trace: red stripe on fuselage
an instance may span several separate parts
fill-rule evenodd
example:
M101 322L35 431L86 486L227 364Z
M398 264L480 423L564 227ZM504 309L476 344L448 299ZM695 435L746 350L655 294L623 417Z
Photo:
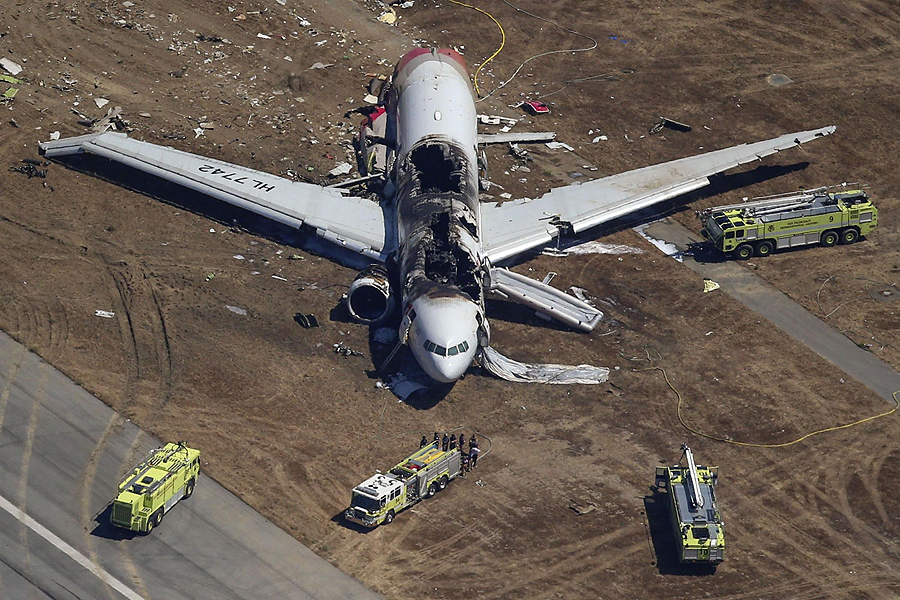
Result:
M449 57L458 63L466 73L468 71L463 57L459 53L452 49L417 48L406 53L397 64L395 70L395 76L401 72L414 58L427 54L435 53Z

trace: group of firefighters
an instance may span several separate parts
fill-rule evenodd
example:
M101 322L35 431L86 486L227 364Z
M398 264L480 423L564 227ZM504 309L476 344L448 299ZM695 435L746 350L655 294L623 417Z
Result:
M480 451L474 432L470 437L468 453L465 449L465 434L460 434L458 440L456 434L450 434L444 433L442 438L438 432L435 432L433 442L431 442L436 448L440 448L445 452L456 449L458 444L461 455L461 470L468 472L477 466L477 462ZM429 443L426 436L423 435L420 444L420 448L425 447Z

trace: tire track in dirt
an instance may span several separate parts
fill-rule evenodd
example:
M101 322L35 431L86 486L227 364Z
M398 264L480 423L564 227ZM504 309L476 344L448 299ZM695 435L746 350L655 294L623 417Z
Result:
M38 367L40 372L36 389L36 395L33 402L25 437L22 457L18 496L18 508L27 514L27 489L30 460L33 450L34 437L36 433L41 406L41 400L45 392L46 380L49 367L46 363L40 362ZM23 558L23 568L30 581L32 577L30 559L30 552L28 542L28 528L25 523L21 522L20 536ZM37 588L30 587L30 596L35 597Z
M18 345L18 349L14 358L11 362L5 379L6 383L0 391L0 430L2 430L5 413L7 407L12 385L14 381L26 353L26 351L23 345Z
M106 445L110 435L116 428L122 425L124 421L118 413L112 412L101 436L91 453L82 475L81 504L81 522L85 537L86 546L90 560L97 566L103 568L92 537L90 533L91 518L90 499L99 460ZM105 579L103 588L109 600L116 600L116 595Z
M140 595L148 599L151 597L131 555L128 544L118 543L123 564L128 572L132 582ZM139 449L143 441L145 434L143 430L139 429L133 441L118 472L116 482L122 481L131 468L138 459Z
M796 500L777 487L772 487L772 491L787 511L775 510L765 504L759 497L747 495L733 506L745 514L765 515L768 522L769 539L780 543L778 552L762 548L758 550L772 562L793 573L796 578L803 582L796 585L807 585L814 589L818 589L821 596L830 598L843 591L845 584L864 576L893 576L892 572L886 567L879 567L871 562L850 565L858 572L849 576L845 564L837 564L835 560L821 551L821 544L808 530L800 528L797 523L815 524L836 540L835 546L852 551L854 556L872 556L872 547L856 541L853 536L841 533L813 507L809 508L799 505ZM810 483L803 483L805 487L821 500L825 501L838 511L840 503L829 502L827 496ZM791 556L793 560L785 561L784 556ZM891 596L875 596L889 600ZM769 593L764 588L760 593Z

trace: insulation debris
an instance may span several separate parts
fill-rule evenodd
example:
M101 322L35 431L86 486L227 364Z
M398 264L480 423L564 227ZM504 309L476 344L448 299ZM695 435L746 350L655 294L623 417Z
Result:
M575 366L567 365L524 363L518 362L505 356L489 346L482 349L477 356L478 361L481 366L496 376L508 381L553 384L598 384L607 381L609 373L609 369L605 367L597 367L584 364Z
M20 73L23 69L20 65L7 58L0 58L0 67L2 67L9 73L14 76Z

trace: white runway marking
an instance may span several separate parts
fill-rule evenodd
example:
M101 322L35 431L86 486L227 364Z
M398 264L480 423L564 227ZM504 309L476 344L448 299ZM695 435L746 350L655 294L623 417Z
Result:
M0 495L0 507L15 517L30 529L55 546L78 563L93 573L112 588L130 600L146 600L136 593L119 580L94 563L88 558L47 529L10 502L4 497Z

